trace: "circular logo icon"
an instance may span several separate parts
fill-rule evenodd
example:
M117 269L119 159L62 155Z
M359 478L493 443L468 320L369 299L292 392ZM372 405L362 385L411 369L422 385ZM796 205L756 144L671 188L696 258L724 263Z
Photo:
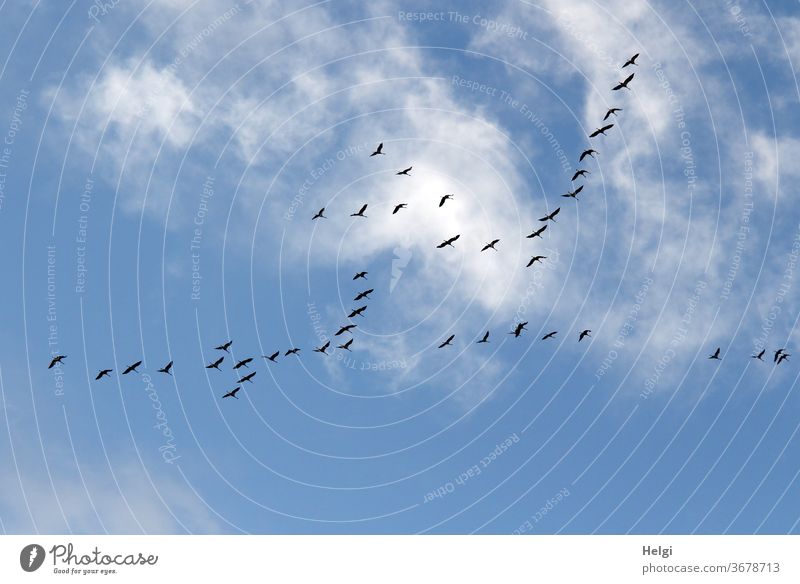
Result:
M45 550L41 545L35 544L29 544L23 548L20 554L20 564L23 570L27 572L32 572L41 567L45 559Z

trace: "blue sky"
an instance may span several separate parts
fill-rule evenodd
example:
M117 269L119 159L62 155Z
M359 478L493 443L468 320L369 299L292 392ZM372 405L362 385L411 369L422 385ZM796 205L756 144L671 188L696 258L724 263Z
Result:
M0 290L0 394L2 398L0 529L7 533L800 533L800 429L797 361L772 364L773 350L797 351L800 223L792 198L797 180L800 14L797 4L721 1L711 3L546 1L535 3L318 2L129 0L103 3L1 2L0 28L0 216L6 281ZM346 322L355 294L375 289L353 335L353 352L312 353ZM248 357L255 375L234 400L220 397L238 385L232 361ZM589 139L610 106L623 108L607 135ZM526 239L543 215L562 208L541 239ZM228 338L234 341L220 372L205 368ZM519 320L530 323L519 339L507 334ZM62 368L46 369L54 353L67 354ZM631 91L610 89L632 71ZM578 154L591 145L599 154L578 164ZM578 202L559 196L583 183ZM366 202L368 219L349 217ZM641 53L635 66L619 69L633 53ZM498 237L498 253L479 249ZM455 248L435 247L457 233ZM156 371L172 359L173 377ZM114 369L110 378L94 381L102 368ZM140 359L139 373L119 374ZM383 141L386 156L368 156ZM260 356L282 351L274 365ZM578 167L592 173L572 183ZM533 254L547 259L525 269ZM765 348L766 363L749 358ZM321 206L329 218L311 222ZM474 343L490 329L490 344ZM436 349L452 333L454 346ZM706 359L719 346L722 361Z

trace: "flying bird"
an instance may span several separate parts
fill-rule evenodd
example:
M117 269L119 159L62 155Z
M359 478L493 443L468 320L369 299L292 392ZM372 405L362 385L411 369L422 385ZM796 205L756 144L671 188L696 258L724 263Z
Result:
M581 185L574 190L562 195L562 197L568 197L575 198L577 201L577 196L583 189L583 185Z
M131 372L139 372L135 369L140 365L141 365L142 361L140 360L129 366L124 370L122 374L125 375Z
M763 357L765 353L766 349L762 349L758 354L750 356L753 358L763 361Z
M277 351L271 355L268 356L264 355L263 358L265 358L273 362L276 362L277 357L280 355L280 351Z
M488 250L486 249L491 249L495 251L497 251L495 247L495 245L501 240L497 239L494 239L489 243L484 246L481 250L481 252Z
M171 369L173 365L173 361L170 361L170 362L160 369L158 369L158 372L165 373L171 375Z
M547 339L555 337L555 336L557 333L557 331L552 331L543 336L541 340L547 340Z
M58 355L54 357L53 357L48 367L48 369L54 368L53 367L57 364L61 364L63 359L66 358L66 355Z
M789 358L790 355L787 353L782 353L779 357L777 363L778 365L783 361Z
M588 156L594 158L594 154L598 153L597 152L596 150L590 148L582 152L579 158L579 162L581 162Z
M229 349L232 344L233 340L231 340L215 348L215 350L222 350L229 353Z
M367 279L366 276L368 273L367 271L363 271L358 273L353 277L353 280L356 280L360 278Z
M350 346L353 343L354 339L352 339L352 338L342 345L337 346L337 348L342 349L349 351L351 351Z
M452 245L460 236L460 234L459 234L455 236L448 239L447 239L437 246L436 247L441 249L447 246L455 247Z
M354 301L357 301L362 299L363 298L369 298L369 294L370 294L375 290L373 289L369 289L359 293L354 299Z
M613 108L609 108L603 119L603 121L607 120L612 114L616 117L617 113L622 110L622 108L612 107Z
M252 382L251 379L255 376L257 372L255 371L244 376L236 382L238 383L249 382L253 383Z
M526 267L530 267L535 263L544 259L546 259L546 256L536 255L537 256L533 256L526 266Z
M363 316L363 312L367 309L366 305L363 306L353 310L348 316L348 318L353 318L356 316Z
M292 355L293 354L295 355L299 353L301 349L297 348L293 348L291 349L286 351L285 355L284 356Z
M396 214L399 210L407 208L407 204L405 203L400 203L395 206L393 211L392 214Z
M439 203L439 207L443 206L447 200L450 200L454 198L454 194L449 194L442 196Z
M441 344L439 346L440 349L446 346L451 345L452 340L453 340L455 335L453 334L445 341Z
M583 177L588 174L590 174L591 173L587 170L583 169L578 169L574 174L571 180L574 181L579 177Z
M238 362L234 365L233 369L238 369L242 367L242 366L247 367L249 368L248 363L252 362L254 358L247 358Z
M529 235L525 237L527 238L541 237L541 234L547 229L547 225L545 225L538 229L539 230L535 230Z
M561 211L561 207L559 207L554 211L548 215L546 215L540 219L538 220L541 221L551 221L554 223L556 222L555 217Z
M383 143L380 143L377 147L375 151L369 156L371 157L377 155L384 155L386 154L382 151L383 149Z
M784 352L784 349L781 348L774 352L774 362L777 363L780 357Z
M215 369L220 370L219 365L223 362L224 358L224 356L223 356L206 366L207 369Z
M486 331L486 332L482 338L478 341L477 342L478 344L482 343L486 343L490 342L488 340L490 332L491 331Z
M107 376L114 370L110 369L102 369L104 370L100 370L95 379L96 380L100 380L102 377Z
M330 345L330 341L325 342L321 347L314 348L314 352L317 352L325 354L327 349Z
M349 216L356 217L361 217L366 218L367 216L363 214L366 210L368 206L368 204L364 204L357 213L354 213Z
M410 176L410 171L411 171L413 167L409 167L396 173L396 175L403 175Z
M312 220L315 220L319 218L328 218L324 216L325 207L322 207L312 218Z
M241 387L236 387L236 388L227 393L222 396L223 399L228 397L232 397L236 399L239 399L236 395L237 392L240 391Z
M350 325L343 326L336 332L334 336L340 336L340 335L348 332L353 329L357 327L357 325L353 324L348 324Z
M612 90L618 90L623 88L628 89L629 89L628 85L632 79L633 79L635 74L631 73L624 81L618 83L617 85L612 88Z
M526 322L522 322L518 323L513 331L512 331L508 333L514 335L516 339L517 338L521 335L522 331L525 330L525 326L528 324L527 321Z
M630 65L638 66L636 62L635 62L638 57L639 57L639 53L635 53L629 60L625 62L625 64L621 67L624 68Z
M591 330L589 329L584 329L580 334L579 338L579 342L583 340L586 337L590 337Z
M602 134L603 135L605 135L605 132L614 127L613 123L601 127L597 129L588 136L592 138Z
M708 357L708 359L712 359L721 360L720 355L720 350L722 350L718 347L713 354Z

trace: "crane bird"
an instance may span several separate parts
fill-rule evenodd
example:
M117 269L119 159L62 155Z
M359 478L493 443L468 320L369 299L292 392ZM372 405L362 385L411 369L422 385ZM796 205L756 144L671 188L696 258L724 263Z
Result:
M610 108L609 108L603 119L603 121L605 121L612 115L616 116L618 112L622 111L622 108L614 107Z
M248 363L252 362L254 358L247 358L238 362L234 365L233 369L238 369L244 366L249 368Z
M560 207L559 207L551 213L539 219L542 222L551 221L555 222L555 216L557 216L560 211Z
M618 83L618 84L611 89L615 91L623 88L627 89L631 89L627 86L633 78L635 74L631 73L624 81Z
M393 211L392 214L394 214L398 213L399 210L407 208L407 204L405 203L400 203L395 206Z
M253 383L252 382L251 379L255 376L257 372L255 371L244 376L236 382L238 383L249 382Z
M774 362L777 363L780 358L780 356L784 353L784 349L782 348L774 352Z
M341 345L337 346L337 348L342 349L349 351L351 351L350 347L354 340L352 338L345 343Z
M396 175L401 175L410 176L410 171L411 171L413 167L409 167L407 168L402 170L396 173Z
M721 360L720 355L720 347L718 347L713 354L708 357L708 359L710 359Z
M449 194L442 196L440 200L439 205L440 208L444 205L447 200L451 200L454 198L454 194Z
M590 148L582 152L579 158L579 162L582 162L587 156L590 157L594 158L594 154L598 154L596 150Z
M114 370L110 369L103 369L101 370L100 370L95 379L96 380L100 380L102 377L107 376Z
M232 397L236 399L239 399L236 395L236 393L240 391L241 387L236 387L236 388L228 392L222 396L223 400L225 398Z
M160 369L158 369L158 373L159 372L171 375L171 369L173 365L173 361L170 361L170 362Z
M763 357L766 351L766 349L762 349L758 354L754 355L751 356L751 358L757 359L761 361L763 361Z
M263 358L265 358L273 362L276 362L277 357L280 355L280 351L276 351L272 355L266 356L268 355L264 355Z
M601 127L597 129L588 136L591 138L593 138L599 135L605 135L605 132L614 127L613 123Z
M330 345L330 341L326 341L322 346L315 348L314 347L314 352L318 352L324 354L326 354L326 350Z
M357 316L363 316L363 312L367 309L367 305L363 306L353 310L348 316L348 318L353 318Z
M357 213L354 213L349 216L354 217L360 217L364 218L368 217L363 213L367 210L368 204L364 204Z
M353 324L348 324L350 325L343 326L336 332L334 336L339 336L352 330L352 329L357 327L357 325Z
M447 239L440 244L436 246L436 247L440 249L445 247L448 246L455 247L451 244L460 238L460 234L459 234L455 236L448 239Z
M142 361L140 360L127 367L123 372L124 373L121 374L126 375L132 372L136 372L139 373L136 370L139 365L141 365Z
M639 53L636 53L622 65L622 69L630 65L638 66L636 62L635 62L638 57L639 57Z
M536 255L537 256L533 256L526 266L526 267L530 267L535 263L544 259L546 259L546 256Z
M498 239L494 239L489 243L484 246L481 250L481 252L485 251L489 249L496 251L495 245L501 240Z
M233 340L229 340L229 341L217 347L215 347L215 350L222 350L229 353L229 349L232 344Z
M354 299L354 301L357 301L362 299L363 298L369 298L369 294L370 294L375 290L373 289L369 289L359 293Z
M591 330L589 329L584 329L580 334L579 338L579 342L583 340L586 337L590 337L591 335Z
M283 356L296 355L300 352L301 349L297 348L293 348L291 349L286 351L285 355Z
M515 336L515 338L518 338L521 334L523 330L526 330L525 327L528 324L526 320L526 322L521 322L517 324L513 331L511 331L507 334L511 334Z
M367 279L366 276L369 273L366 271L361 271L363 272L358 272L353 278L353 280L356 280L360 278Z
M583 185L581 185L574 190L562 195L562 197L568 197L575 198L577 201L577 196L583 189Z
M48 367L48 369L54 368L53 367L57 364L62 364L62 360L68 356L64 355L58 355L54 357L53 357Z
M536 230L535 230L529 235L525 237L527 238L541 237L541 234L547 229L547 225L545 225L540 228Z
M322 207L312 218L312 220L315 220L319 218L326 218L328 217L324 216L325 207Z
M574 174L571 180L571 181L575 181L578 177L586 177L584 176L591 173L587 170L583 169L578 169Z
M377 147L375 151L369 156L371 157L377 155L384 155L386 154L382 151L383 149L383 143L380 143Z
M778 365L783 361L788 359L790 355L787 353L782 353L778 359L777 363Z
M443 348L443 347L451 345L455 335L453 333L448 339L441 344L440 344L438 348Z
M223 356L206 366L207 369L215 369L220 370L219 365L223 362L224 358L224 356Z
M555 337L555 336L557 333L557 331L552 331L543 336L541 340L546 340Z
M479 340L478 339L477 344L483 343L487 343L489 342L488 340L490 332L491 331L486 331L486 332L483 337Z

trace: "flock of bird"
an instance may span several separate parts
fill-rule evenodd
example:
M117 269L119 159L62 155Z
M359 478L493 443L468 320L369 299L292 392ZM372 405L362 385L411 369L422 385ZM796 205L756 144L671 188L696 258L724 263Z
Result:
M532 230L527 239L540 238L561 211L560 207L543 215L538 221L546 224ZM354 341L353 332L357 325L349 322L338 329L334 336L351 335L347 341L335 347L349 352ZM235 398L245 382L251 383L257 372L253 370L238 379L236 387L224 394L221 398ZM603 135L614 127L615 123L608 123L598 128L588 135L590 139ZM517 322L509 333L518 339L526 329L528 322ZM561 197L579 200L578 195L583 191L584 185L574 186ZM455 247L454 243L460 238L460 233L442 240L435 248ZM632 73L613 87L612 91L627 89L636 74ZM242 368L249 368L255 357L249 357L235 362L232 368L236 371ZM570 179L573 186L578 179L591 174L588 169L578 168ZM774 352L774 363L779 364L790 356L783 348ZM365 304L353 309L347 316L348 320L363 315L367 308ZM220 367L226 358L222 354L205 367L221 371ZM368 204L364 204L355 212L349 215L355 218L367 218ZM581 153L578 159L579 163L598 154L597 150L589 148ZM312 351L328 356L332 341L327 341ZM497 252L498 237L482 246L481 253L490 250ZM48 369L62 364L67 355L52 356ZM611 117L616 118L622 107L611 107L606 112L603 123ZM136 371L143 361L139 360L123 369L122 376ZM213 349L230 354L233 341L229 340ZM370 288L356 294L354 302L369 298L374 289ZM447 202L455 199L455 194L444 194L439 200L438 207L442 208ZM544 255L533 255L525 267L529 267L546 259ZM157 369L159 373L172 375L173 361L169 361L164 367ZM109 377L113 370L104 368L97 373L95 381ZM441 349L452 345L456 334L452 334L437 346ZM622 65L622 69L637 65L638 52ZM281 356L281 350L261 357L273 363ZM408 208L408 203L398 203L392 207L391 215ZM369 157L385 155L384 144L380 143ZM298 355L301 349L293 346L283 353L283 357ZM582 329L578 336L578 343L591 335L591 329ZM323 206L311 219L328 219ZM413 165L397 172L397 176L411 176ZM353 276L352 280L367 279L368 271L360 271ZM490 331L486 331L476 344L489 343ZM541 340L553 339L559 332L555 330L544 335ZM721 347L707 358L720 360ZM763 361L766 349L751 357Z

